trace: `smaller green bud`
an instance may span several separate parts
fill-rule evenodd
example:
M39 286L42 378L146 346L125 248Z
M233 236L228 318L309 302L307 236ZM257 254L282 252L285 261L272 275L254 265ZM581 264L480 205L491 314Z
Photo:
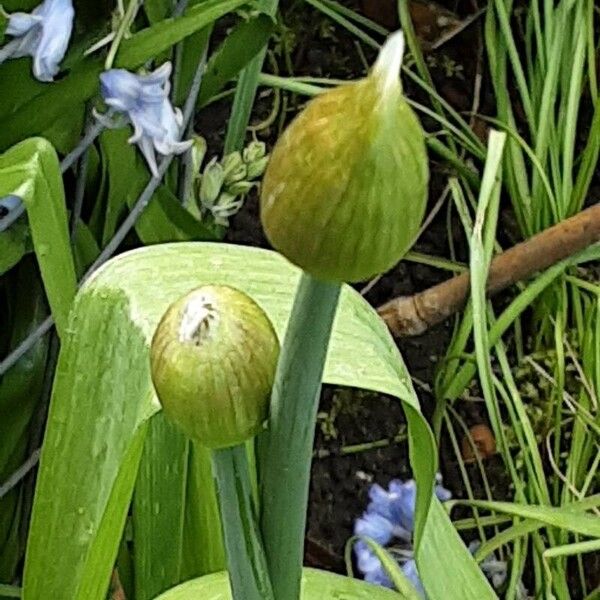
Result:
M247 169L240 152L236 151L225 156L222 161L225 184L228 184L240 181L246 177Z
M267 156L249 163L247 169L247 178L251 180L261 177L265 171L270 158Z
M191 159L192 173L199 174L200 172L201 166L206 154L207 150L207 145L206 141L203 137L194 135L192 139L193 139L193 143L191 149Z
M161 320L152 340L150 355L152 380L158 397L166 416L181 428L187 435L206 447L217 449L240 444L258 433L266 420L279 352L279 343L272 325L265 313L250 297L235 288L218 285L207 285L192 291L171 305Z
M243 151L243 159L245 163L251 163L260 160L266 156L266 146L264 142L252 141Z
M248 193L256 184L252 182L248 181L240 181L227 186L226 191L231 194L235 196L244 195Z
M216 157L207 164L204 170L201 180L199 197L200 195L200 203L204 206L210 206L215 202L218 197L224 182L224 174L222 165L217 161Z

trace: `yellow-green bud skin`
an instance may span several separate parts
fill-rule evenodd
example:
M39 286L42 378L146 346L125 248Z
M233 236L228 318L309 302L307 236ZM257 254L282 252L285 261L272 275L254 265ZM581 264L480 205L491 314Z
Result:
M153 338L151 348L151 372L155 389L166 416L176 424L189 436L204 446L215 449L234 446L256 435L261 429L268 415L268 408L279 352L279 341L271 323L261 308L244 293L228 286L204 286L191 292L171 305L161 320Z
M316 278L337 281L361 281L388 270L408 251L418 231L425 212L429 172L423 130L417 118L403 97L399 77L403 48L402 33L396 33L386 42L371 74L365 79L333 89L313 99L288 127L275 146L263 181L261 197L261 218L266 235L275 249Z

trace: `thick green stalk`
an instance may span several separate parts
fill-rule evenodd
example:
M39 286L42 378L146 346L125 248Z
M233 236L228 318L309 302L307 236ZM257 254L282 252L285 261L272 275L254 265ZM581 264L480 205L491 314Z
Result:
M244 443L234 447L212 451L213 473L217 486L225 546L233 600L272 600L273 596L254 508L246 452Z
M333 321L341 288L339 284L318 281L303 273L297 292L279 360L272 397L269 427L260 441L260 456L261 526L269 570L276 600L295 600L299 598L310 471L316 416L320 394L323 369Z

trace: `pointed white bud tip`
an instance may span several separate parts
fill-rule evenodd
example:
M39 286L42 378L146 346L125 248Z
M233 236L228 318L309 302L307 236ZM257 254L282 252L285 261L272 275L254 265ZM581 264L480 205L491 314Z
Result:
M383 93L393 90L399 86L399 75L403 58L405 45L403 32L399 30L388 37L381 49L373 69L373 74L380 79Z

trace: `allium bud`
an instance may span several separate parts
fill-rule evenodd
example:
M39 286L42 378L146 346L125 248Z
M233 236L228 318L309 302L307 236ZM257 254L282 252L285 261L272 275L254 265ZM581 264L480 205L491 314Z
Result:
M417 118L403 97L399 76L404 47L402 32L390 36L383 47L371 73L367 78L327 91L311 101L289 126L275 146L263 182L261 198L261 218L266 234L272 245L292 262L317 278L336 281L361 281L388 270L407 252L419 229L425 211L428 179L428 167L423 130Z
M151 369L154 386L166 416L179 426L189 436L208 448L222 448L237 445L258 433L267 417L270 395L279 353L278 339L270 321L261 308L245 294L229 286L205 286L192 291L171 305L161 320L153 338L151 348Z

